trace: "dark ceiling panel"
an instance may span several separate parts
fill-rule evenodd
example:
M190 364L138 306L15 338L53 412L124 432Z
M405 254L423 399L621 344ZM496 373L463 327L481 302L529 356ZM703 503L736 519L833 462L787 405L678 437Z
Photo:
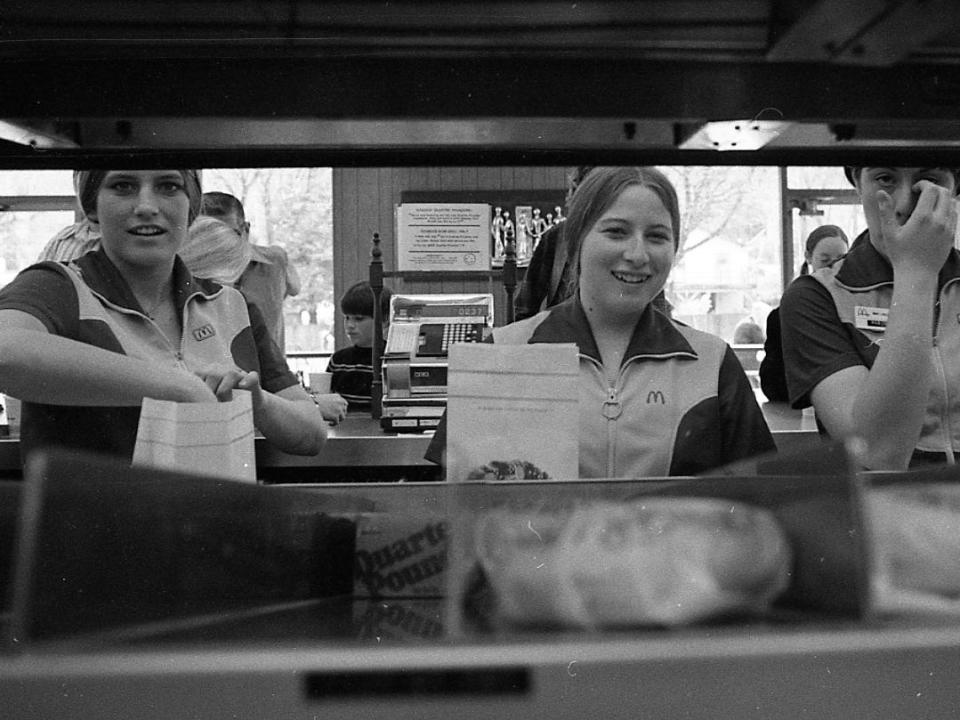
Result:
M465 152L482 159L522 163L549 150L588 160L604 154L674 153L693 137L713 137L701 131L708 122L764 120L784 126L752 134L772 138L759 152L768 160L796 153L857 154L869 147L901 148L911 140L957 152L950 128L960 115L960 3L940 0L623 0L564 2L556 0L419 0L318 2L311 0L5 0L0 28L0 131L0 156L53 163L86 162L97 153L159 154L192 152L255 153L357 158L432 152L435 163Z

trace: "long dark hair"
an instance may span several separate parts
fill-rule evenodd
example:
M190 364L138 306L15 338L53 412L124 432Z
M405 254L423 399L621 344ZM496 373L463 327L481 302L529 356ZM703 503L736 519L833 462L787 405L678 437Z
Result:
M567 261L571 270L568 297L576 291L580 270L580 252L584 238L600 217L616 200L625 189L635 185L648 188L658 196L671 217L675 250L678 246L680 235L680 214L677 193L672 183L661 171L651 167L595 167L580 183L568 204L568 216L563 225L567 246Z

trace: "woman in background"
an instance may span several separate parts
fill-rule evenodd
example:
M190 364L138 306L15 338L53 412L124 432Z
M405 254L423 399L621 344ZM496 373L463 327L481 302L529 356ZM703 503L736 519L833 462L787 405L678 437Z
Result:
M317 454L325 439L325 427L319 412L273 343L260 343L243 297L235 289L194 277L177 254L201 205L200 175L198 170L91 170L78 173L77 192L85 215L100 226L102 247L69 263L44 262L27 268L0 292L0 375L3 391L22 400L21 457L42 446L59 445L132 458L142 401L145 397L182 402L213 402L230 399L233 388L251 391L256 428L282 451L300 454Z
M788 402L788 396L781 340L781 326L779 308L775 308L768 314L766 323L767 329L764 344L764 354L759 370L761 389L768 400L776 402ZM835 225L823 225L814 229L808 236L805 243L804 261L800 270L800 275L806 275L822 268L830 267L847 253L849 241L842 229Z
M532 317L493 331L495 343L575 343L579 350L580 384L579 475L583 478L622 477L650 477L693 474L776 449L747 377L730 347L719 338L674 321L654 305L673 266L680 235L680 217L676 191L667 178L656 169L643 167L598 167L587 174L570 200L565 222L572 287L567 300ZM427 456L436 462L442 455L438 440Z

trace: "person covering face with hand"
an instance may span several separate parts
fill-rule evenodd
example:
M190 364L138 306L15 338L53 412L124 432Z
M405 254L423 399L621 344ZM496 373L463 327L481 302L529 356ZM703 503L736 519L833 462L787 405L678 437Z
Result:
M851 438L861 464L870 469L898 469L929 462L952 462L960 444L960 418L955 417L960 392L960 268L960 256L954 248L957 220L957 169L931 167L849 167L844 170L859 194L868 230L855 240L849 253L828 271L818 271L796 280L785 293L781 306L784 356L791 401L795 407L814 406L819 421L832 438Z
M201 205L200 173L196 170L91 170L78 173L76 190L85 215L100 226L102 247L69 263L44 262L27 268L0 292L0 375L3 391L23 400L20 449L24 457L36 448L55 444L132 458L142 399L146 397L182 402L211 402L230 399L234 388L251 391L255 424L265 437L287 453L316 454L326 438L322 418L261 324L251 320L244 297L232 288L193 276L177 254Z

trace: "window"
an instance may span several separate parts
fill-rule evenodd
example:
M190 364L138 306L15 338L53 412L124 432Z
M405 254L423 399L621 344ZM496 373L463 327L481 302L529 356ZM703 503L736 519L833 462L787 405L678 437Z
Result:
M739 337L764 342L757 330L765 330L767 313L778 304L786 283L796 277L803 261L805 239L816 226L835 223L847 233L851 242L864 227L857 196L839 167L687 167L663 167L678 191L681 213L681 239L677 259L666 288L667 299L674 305L674 316L690 325L715 334L732 343L749 342L734 335L740 325Z
M4 261L0 265L0 284L6 284L22 269L35 262L44 246L57 232L75 221L75 205L71 171L0 171L0 252Z
M778 169L774 167L687 167L662 168L677 188L681 214L680 244L676 261L666 288L666 294L676 318L694 327L718 335L732 343L737 324L750 318L763 328L768 310L778 305L782 290L781 269L781 220Z

